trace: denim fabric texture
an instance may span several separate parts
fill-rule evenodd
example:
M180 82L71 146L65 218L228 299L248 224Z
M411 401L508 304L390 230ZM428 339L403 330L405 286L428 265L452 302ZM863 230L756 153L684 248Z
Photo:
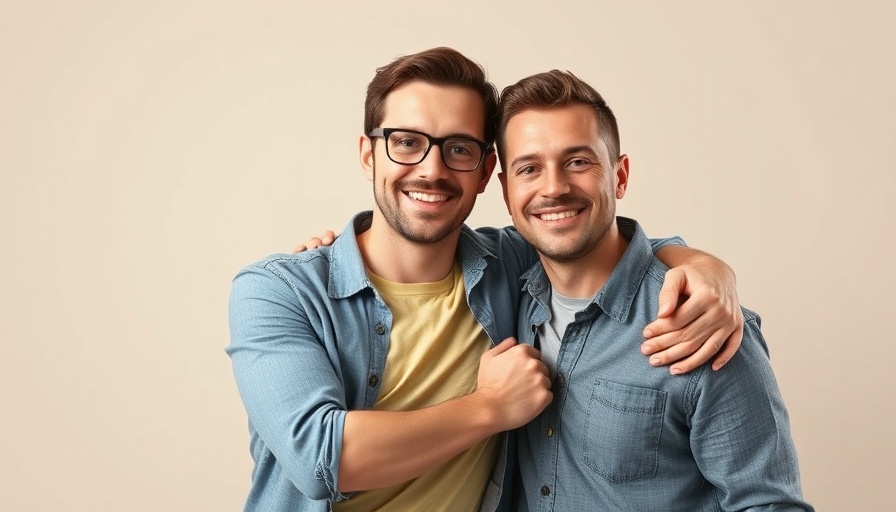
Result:
M666 367L653 368L639 350L643 327L656 317L659 293L667 268L653 256L648 239L634 220L618 217L619 230L630 242L625 254L599 293L567 328L562 341L554 384L554 400L538 418L519 431L519 467L522 485L516 488L518 509L534 511L634 511L690 512L732 510L814 510L802 498L797 458L790 430L788 416L769 362L767 346L761 334L759 316L745 308L745 332L740 350L722 370L713 373L709 363L686 375L672 376ZM522 298L519 333L522 341L537 345L537 327L549 320L551 286L540 262L523 275L526 293Z
M230 302L231 341L226 350L232 361L234 376L249 419L250 450L255 464L245 511L328 511L330 502L347 498L338 491L337 479L345 415L348 410L369 409L376 402L385 365L392 322L392 314L370 283L355 237L370 227L371 212L364 212L354 218L332 246L296 254L275 255L242 269L233 281ZM522 272L538 261L535 253L513 228L462 228L457 254L462 267L468 305L494 344L516 334ZM482 504L482 510L504 510L507 506L512 472L504 470L515 458L505 441ZM655 247L682 243L678 237L656 241Z
M345 411L371 408L376 401L386 359L392 319L390 311L369 282L355 237L370 226L371 214L367 211L356 216L332 246L290 255L275 255L243 269L233 281L230 303L231 344L226 349L232 360L235 378L249 418L250 450L255 463L250 493L244 508L248 511L329 511L329 502L346 498L336 488ZM536 261L535 253L512 228L472 230L463 226L457 251L463 273L468 305L494 344L516 334L516 315L520 293L519 275ZM483 503L483 510L496 510L504 483L507 447L505 442Z

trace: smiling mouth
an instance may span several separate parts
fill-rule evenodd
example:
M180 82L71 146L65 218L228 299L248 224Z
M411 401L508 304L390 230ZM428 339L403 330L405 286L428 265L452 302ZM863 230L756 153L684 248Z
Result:
M565 210L567 211L545 213L536 215L540 220L545 221L557 221L573 217L579 214L581 210Z
M431 203L443 202L447 201L451 196L444 194L438 194L426 193L413 191L405 192L410 198L419 201Z

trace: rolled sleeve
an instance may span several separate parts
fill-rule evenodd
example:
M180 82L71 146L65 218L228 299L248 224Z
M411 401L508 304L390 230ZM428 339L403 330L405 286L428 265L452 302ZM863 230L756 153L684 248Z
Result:
M338 470L342 444L342 434L346 414L345 393L334 348L327 346L320 332L324 326L295 281L288 279L273 268L257 265L242 270L234 279L230 299L230 318L231 341L226 351L232 360L234 376L253 431L262 443L253 442L253 456L257 462L272 455L284 474L300 493L311 499L336 501L346 498L338 490ZM254 479L266 477L255 472Z

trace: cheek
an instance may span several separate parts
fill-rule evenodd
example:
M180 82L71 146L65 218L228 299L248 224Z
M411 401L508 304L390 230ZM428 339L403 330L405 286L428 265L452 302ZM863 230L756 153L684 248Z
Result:
M509 210L516 212L521 212L525 207L528 201L526 192L518 187L510 186L508 192L507 198Z

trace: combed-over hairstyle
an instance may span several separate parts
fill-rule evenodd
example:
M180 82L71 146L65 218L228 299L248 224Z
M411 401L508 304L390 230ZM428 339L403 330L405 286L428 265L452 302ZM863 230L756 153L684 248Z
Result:
M554 70L533 75L522 79L516 83L505 88L501 94L499 109L499 116L497 138L498 153L502 167L505 171L504 136L508 122L513 116L525 110L558 108L573 105L585 105L592 108L597 118L600 135L606 144L610 158L615 162L620 157L620 146L618 128L616 118L604 99L595 89L569 71Z
M379 68L367 88L365 103L364 134L366 134L379 127L385 115L385 102L388 94L409 82L418 81L441 86L458 86L473 89L481 96L485 108L484 133L486 143L494 142L497 129L498 96L496 87L486 79L484 68L452 48L438 47L410 55L399 57L387 65Z

